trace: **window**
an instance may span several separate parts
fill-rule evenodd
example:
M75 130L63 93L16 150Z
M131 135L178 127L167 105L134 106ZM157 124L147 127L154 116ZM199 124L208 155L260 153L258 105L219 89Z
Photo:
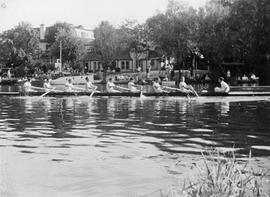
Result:
M121 61L121 69L124 70L125 70L125 62L123 61Z
M126 69L129 70L130 68L130 62L128 61L126 61Z

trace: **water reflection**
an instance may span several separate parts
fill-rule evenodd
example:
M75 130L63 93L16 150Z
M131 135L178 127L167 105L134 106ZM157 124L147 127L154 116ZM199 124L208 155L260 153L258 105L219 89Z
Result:
M219 105L221 105L221 111L220 109L221 113L222 114L224 115L228 113L230 109L229 102L223 102Z
M268 129L269 123L260 121L260 117L261 111L269 110L269 108L261 109L258 115L257 105L249 104L233 104L233 111L230 111L230 103L228 102L198 104L195 102L191 103L184 100L155 99L149 100L145 100L130 98L89 99L88 97L76 98L47 98L41 99L33 97L26 98L6 99L6 106L0 106L3 108L1 116L7 116L13 119L7 119L1 124L9 125L19 131L24 131L21 136L34 137L39 137L39 129L34 134L32 130L42 128L49 129L50 137L62 138L79 136L75 133L91 128L110 137L115 137L116 134L126 139L131 135L136 137L147 136L165 140L170 144L189 147L194 145L187 144L186 142L195 137L197 141L191 140L191 141L202 148L209 145L218 146L232 146L235 144L244 145L242 141L238 141L238 137L235 136L235 132L240 133L245 136L247 128L256 134L258 132L256 125ZM160 142L159 147L167 151L172 150ZM206 131L211 131L212 134L205 135ZM204 143L209 140L216 143ZM268 105L268 103L260 103L260 105ZM179 142L174 142L176 137ZM248 144L243 148L249 148ZM189 152L193 153L192 147ZM90 132L88 137L92 138ZM225 116L222 118L218 115ZM30 130L32 132L25 132ZM256 137L255 140L260 137Z
M152 191L151 182L158 186L156 180L165 181L163 177L170 177L183 172L171 167L177 161L190 161L200 155L201 151L208 147L216 147L222 149L237 148L241 154L248 154L249 149L253 150L253 155L264 156L270 156L270 102L256 101L233 102L224 100L220 102L205 102L201 100L192 100L173 98L149 98L145 99L135 98L95 98L83 97L51 98L26 97L22 98L2 98L0 105L0 134L1 142L0 149L2 157L10 166L6 177L12 177L18 171L10 163L20 162L25 171L30 170L27 166L35 166L37 174L46 166L56 176L65 179L54 180L53 176L47 180L40 180L40 188L52 189L51 185L43 184L51 182L58 187L52 187L57 191L65 192L64 188L72 188L81 194L83 189L91 187L93 191L88 191L80 196L91 196L94 192L98 197L100 184L105 184L111 188L115 187L126 188L138 181L136 188L147 187L147 191ZM37 176L24 174L18 177L26 179L25 188L31 188L31 177ZM137 175L132 170L133 167L141 175ZM148 182L146 177L155 177ZM70 185L80 185L76 189ZM16 188L20 191L24 191L24 188ZM117 191L115 196L122 196Z
M228 115L228 114L230 110L230 103L228 102L222 102L218 103L215 103L215 107L217 112L219 112L219 115L224 116Z

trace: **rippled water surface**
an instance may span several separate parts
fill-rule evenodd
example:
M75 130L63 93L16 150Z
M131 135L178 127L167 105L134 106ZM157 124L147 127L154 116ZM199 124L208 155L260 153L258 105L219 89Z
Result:
M181 175L185 173L185 167L200 158L200 152L207 147L217 147L221 149L237 149L239 154L246 156L251 148L253 155L262 158L270 158L270 105L269 98L232 98L201 98L188 101L184 98L98 98L80 97L58 98L16 97L12 98L0 97L0 186L1 196L138 196L167 187L176 182ZM180 163L184 164L176 167L175 163Z

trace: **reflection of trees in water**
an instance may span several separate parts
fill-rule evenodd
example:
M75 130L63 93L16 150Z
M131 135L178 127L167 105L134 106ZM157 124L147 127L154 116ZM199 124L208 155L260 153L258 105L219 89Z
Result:
M51 135L51 137L76 137L71 134L73 127L76 127L77 122L88 118L91 111L92 110L88 111L90 106L87 101L87 103L78 102L78 100L70 98L66 99L51 99L47 98L39 99L35 97L29 97L31 98L26 98L10 100L7 104L12 109L8 110L8 117L12 117L9 123L19 131L24 131L30 129L36 128L35 133L28 137L38 137L39 128L43 127L49 130L53 129L54 132ZM24 135L25 138L29 135Z
M92 99L79 97L77 98L57 98L51 99L47 98L41 99L32 98L16 99L7 99L0 103L1 112L0 118L5 119L9 126L23 133L26 129L32 131L28 137L44 137L39 135L39 128L43 127L53 131L47 137L66 137L73 138L77 136L75 132L83 128L88 128L90 138L94 133L102 138L108 139L112 136L125 140L134 137L142 139L153 139L143 143L149 143L162 150L168 152L181 152L195 153L196 148L215 147L241 147L246 149L252 145L256 145L263 144L269 147L270 143L270 119L269 115L270 109L269 103L263 102L248 102L198 103L194 101L188 102L186 100L168 99L111 98L94 98ZM250 139L249 135L256 136Z
M61 99L57 100L56 105L54 109L51 113L51 115L49 121L54 125L54 129L57 131L55 137L73 137L72 132L73 128L76 128L76 125L86 123L90 116L92 112L92 106L90 102L87 102L79 99L71 98L64 98L66 99Z

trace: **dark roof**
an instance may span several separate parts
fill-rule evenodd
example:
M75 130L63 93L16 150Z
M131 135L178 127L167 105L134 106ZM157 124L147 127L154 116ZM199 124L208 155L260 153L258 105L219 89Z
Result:
M102 57L100 53L95 52L91 52L87 54L86 60L89 61L101 61L102 59Z
M149 50L148 53L148 57L147 55L147 51L143 51L145 52L141 54L141 58L139 59L144 60L149 59L147 60L156 59L161 59L162 55L159 55L158 52L157 52L153 50Z
M87 54L86 60L89 61L100 61L102 58L101 54L97 52L91 52ZM132 60L128 51L124 51L126 52L118 52L115 57L114 59L117 60Z
M119 51L116 55L114 59L117 60L132 60L132 57L131 59L129 51Z

